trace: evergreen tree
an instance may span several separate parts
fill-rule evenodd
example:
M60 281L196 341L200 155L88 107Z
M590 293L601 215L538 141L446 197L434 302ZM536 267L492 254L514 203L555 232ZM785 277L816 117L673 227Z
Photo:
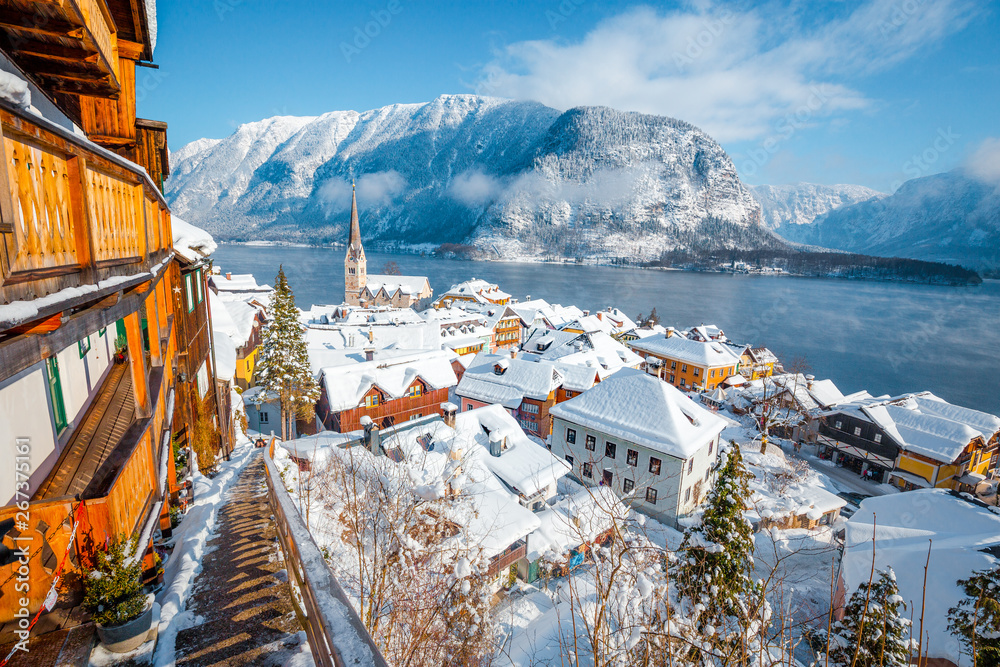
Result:
M281 436L284 441L290 436L292 420L298 415L307 413L319 398L319 390L312 374L302 327L299 322L299 313L282 267L279 268L268 313L269 321L263 331L260 358L256 367L257 384L263 388L259 396L262 401L270 397L278 397L281 413Z
M874 583L861 585L850 598L842 620L835 622L831 628L829 637L823 636L819 639L828 653L830 667L906 667L910 662L909 639L910 620L901 616L907 607L899 594L893 570L878 571L878 576ZM821 659L818 663L826 665L826 661Z
M957 606L949 610L949 630L959 637L977 667L1000 667L1000 565L992 569L974 573L969 579L959 581L958 585L962 587L966 596Z
M742 515L750 496L748 481L752 476L746 469L738 446L733 442L722 454L716 468L718 479L708 497L704 511L699 520L687 529L675 565L674 579L677 589L681 614L691 619L693 631L713 644L742 645L742 651L751 651L769 623L770 612L764 599L762 582L754 579L754 542L751 523Z

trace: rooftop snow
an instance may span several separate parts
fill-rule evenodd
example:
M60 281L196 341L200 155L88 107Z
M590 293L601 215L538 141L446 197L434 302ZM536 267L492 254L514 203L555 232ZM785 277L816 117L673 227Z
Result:
M419 378L432 390L455 386L457 379L451 364L454 355L443 351L416 351L402 356L388 359L381 357L369 362L365 361L326 367L321 370L330 409L336 411L357 407L371 388L375 385L391 399L402 397L413 383ZM346 356L345 361L355 361Z
M384 275L370 274L367 277L366 286L373 294L384 288L387 294L392 295L398 291L407 295L418 295L426 288L428 288L429 284L427 277L420 276Z
M686 459L719 435L726 426L725 421L697 404L671 385L643 372L632 369L624 369L580 395L550 408L550 414L576 424L636 443L681 459Z
M874 532L877 569L891 566L895 571L899 591L914 619L922 617L921 601L924 597L924 570L930 547L930 562L927 574L926 607L923 611L924 631L929 638L930 658L945 658L960 664L959 646L948 631L947 611L965 595L956 583L973 572L997 566L998 560L982 550L1000 544L1000 516L989 509L940 489L921 489L904 493L873 497L863 501L859 511L847 522L842 571L849 594L868 581L872 563L873 524L877 526Z
M676 359L705 367L734 366L740 361L740 356L729 345L716 341L701 342L689 339L680 335L674 334L668 338L664 336L651 336L628 343L633 349L665 357Z
M562 382L562 374L549 362L533 362L525 359L481 352L466 371L456 390L458 395L489 403L497 403L509 408L517 408L525 397L537 400L546 400L551 392L558 388ZM502 374L496 375L494 366L506 364L506 369Z
M173 215L171 221L173 238L172 240L175 253L188 262L192 263L209 256L217 249L217 245L211 235L202 229L194 226Z

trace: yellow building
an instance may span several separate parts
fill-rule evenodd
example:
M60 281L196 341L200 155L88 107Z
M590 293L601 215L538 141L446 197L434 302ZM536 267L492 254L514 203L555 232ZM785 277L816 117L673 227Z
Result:
M741 359L739 350L724 342L713 340L702 341L690 339L668 328L665 335L657 335L626 342L630 348L645 359L647 371L683 390L692 390L696 388L707 391L713 390L726 379L739 371Z

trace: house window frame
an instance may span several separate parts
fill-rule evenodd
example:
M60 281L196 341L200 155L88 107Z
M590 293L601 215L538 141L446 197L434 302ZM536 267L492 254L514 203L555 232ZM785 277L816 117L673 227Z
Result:
M630 493L635 487L634 480L627 478L623 478L623 486L622 484L623 493L626 494Z
M605 441L605 458L615 459L617 451L617 443L609 441Z
M627 453L626 464L633 467L637 467L638 457L638 451L633 449L627 449Z
M650 457L649 464L649 471L651 474L660 475L662 470L662 460L658 458L654 457Z
M596 451L596 435L585 435L585 449L589 451Z
M84 359L87 355L91 349L90 335L89 334L79 341L78 342L78 348L80 359Z
M657 490L653 487L646 487L645 500L648 504L655 505L658 499L658 494Z
M576 430L568 427L566 429L566 442L569 444L576 444Z
M582 465L582 471L583 477L589 479L593 479L593 474L592 463L588 462L584 462Z

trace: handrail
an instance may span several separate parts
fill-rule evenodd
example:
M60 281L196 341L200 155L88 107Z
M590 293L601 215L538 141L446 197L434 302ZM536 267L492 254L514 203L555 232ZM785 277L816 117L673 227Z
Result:
M375 667L387 667L386 662L330 569L283 484L273 458L276 440L273 436L264 454L269 503L273 513L288 572L300 591L306 617L306 633L315 662L322 667L347 667L351 665L371 665Z

